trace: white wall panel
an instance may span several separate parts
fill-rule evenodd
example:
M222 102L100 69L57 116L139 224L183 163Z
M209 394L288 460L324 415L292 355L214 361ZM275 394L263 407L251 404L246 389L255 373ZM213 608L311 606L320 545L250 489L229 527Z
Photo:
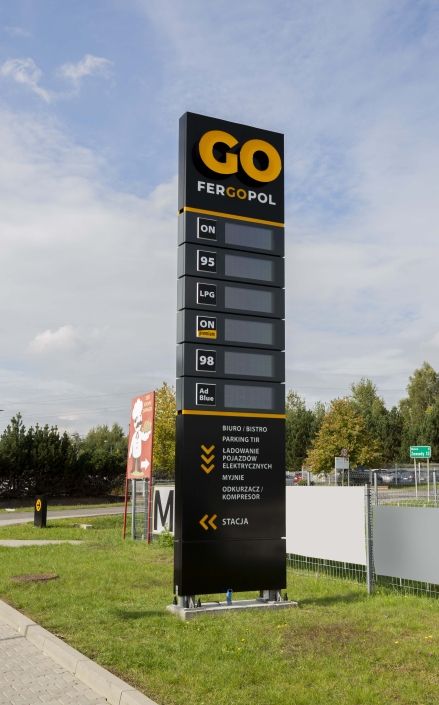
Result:
M366 565L364 487L345 487L287 486L286 491L286 539L287 553L351 563Z

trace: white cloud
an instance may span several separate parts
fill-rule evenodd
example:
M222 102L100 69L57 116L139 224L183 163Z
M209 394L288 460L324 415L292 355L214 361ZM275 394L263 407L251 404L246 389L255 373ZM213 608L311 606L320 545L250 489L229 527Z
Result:
M48 103L51 101L51 94L39 85L42 76L42 72L32 58L16 58L6 60L0 67L0 75L6 78L13 80L18 83L26 86L39 97Z
M67 98L78 93L82 79L89 76L98 75L102 77L108 77L112 62L107 59L87 54L77 63L66 63L59 67L56 72L61 78L70 82L73 87L73 91L63 92L50 91L40 86L43 73L31 57L7 59L0 67L0 76L25 86L48 104L57 99Z
M175 215L176 179L159 185L142 199L106 185L104 176L106 169L100 157L68 140L54 123L21 113L15 114L0 111L0 189L5 196L0 201L0 237L2 253L2 274L0 278L0 384L2 388L1 408L6 410L0 421L6 423L15 411L23 411L26 424L37 421L60 422L60 416L79 415L78 421L70 423L69 429L84 432L97 423L123 422L129 415L130 399L136 394L155 388L165 380L172 383L174 375L175 337L177 220Z
M22 27L18 26L4 26L4 30L9 36L19 38L28 38L32 35L29 31Z
M103 77L107 77L112 62L106 58L95 56L91 54L86 54L78 63L66 63L59 67L57 72L59 76L72 82L78 88L83 78L94 75L99 75Z
M49 329L37 334L31 342L29 346L30 351L37 354L50 354L60 352L64 353L77 350L81 343L80 337L77 330L71 325L64 325L53 331Z

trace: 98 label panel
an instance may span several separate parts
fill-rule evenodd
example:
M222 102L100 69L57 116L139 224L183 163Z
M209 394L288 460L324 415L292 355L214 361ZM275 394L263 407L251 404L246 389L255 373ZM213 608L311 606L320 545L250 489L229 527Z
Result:
M283 382L285 374L285 361L283 352L277 351L262 350L234 347L207 346L185 343L177 346L177 376L209 376L222 378L247 379L264 381Z

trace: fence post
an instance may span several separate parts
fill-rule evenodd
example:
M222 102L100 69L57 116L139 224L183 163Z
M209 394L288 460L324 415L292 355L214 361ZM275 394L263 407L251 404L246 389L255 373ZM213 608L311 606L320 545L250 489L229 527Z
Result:
M437 508L437 488L436 475L436 471L434 468L433 473L433 483L434 499L435 505Z
M143 534L142 538L148 542L148 481L145 477L143 480L143 488L144 510L144 517Z
M135 531L136 523L136 480L132 479L131 483L132 493L132 506L131 529L132 539L135 540L136 538L136 529Z
M372 523L372 513L371 494L370 487L366 485L364 489L365 511L366 555L366 579L367 591L370 596L373 590L373 546Z
M374 485L375 501L375 505L378 505L378 485L377 474L375 471L374 476Z

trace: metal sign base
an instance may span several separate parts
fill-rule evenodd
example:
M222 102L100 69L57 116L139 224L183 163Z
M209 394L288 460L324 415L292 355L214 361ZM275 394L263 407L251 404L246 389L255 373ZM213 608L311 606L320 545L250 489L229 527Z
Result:
M290 600L284 601L273 601L263 598L250 600L237 600L230 604L226 602L208 602L204 603L199 607L184 607L180 605L167 605L166 610L178 617L183 621L191 620L199 616L208 614L212 616L216 616L228 612L247 610L275 610L298 607L298 603Z

